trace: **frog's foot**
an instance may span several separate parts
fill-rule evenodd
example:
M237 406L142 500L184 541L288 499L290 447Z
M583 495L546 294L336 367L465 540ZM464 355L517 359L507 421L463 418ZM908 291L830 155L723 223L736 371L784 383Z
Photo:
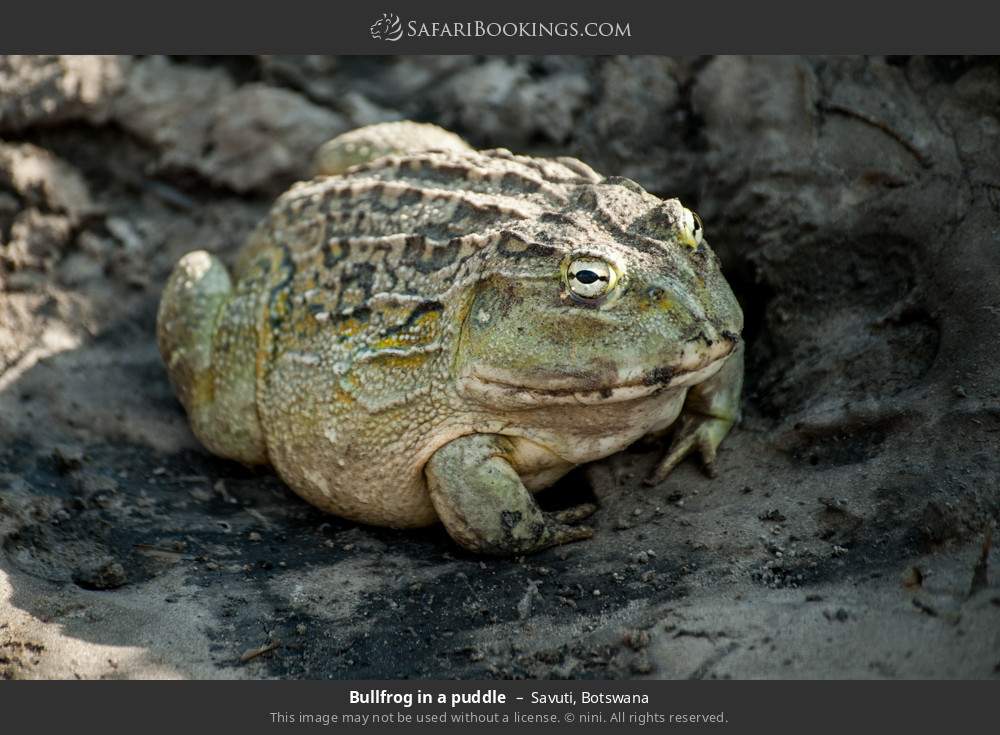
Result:
M425 469L432 502L447 530L455 541L470 551L496 555L532 553L549 547L592 537L594 531L590 527L572 524L589 516L596 510L596 506L588 504L552 513L542 512L507 458L512 452L510 441L501 435L475 434L458 438L438 450L430 459Z
M647 485L654 485L664 480L675 467L689 455L696 452L700 455L705 473L710 477L715 477L714 464L718 447L733 426L734 420L698 414L683 414L679 420L672 442L666 454L646 481Z
M337 136L319 148L313 165L317 175L334 175L343 173L353 166L360 165L385 155L420 153L433 150L450 151L468 151L472 148L457 135L432 124L407 121L397 121L368 125Z

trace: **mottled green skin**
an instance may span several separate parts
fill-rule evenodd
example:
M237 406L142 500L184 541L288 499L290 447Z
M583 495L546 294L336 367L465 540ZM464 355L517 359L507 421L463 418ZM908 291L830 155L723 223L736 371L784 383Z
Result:
M196 435L215 453L247 463L270 463L293 490L322 509L363 522L403 528L441 521L462 546L486 553L521 553L590 536L590 528L568 525L592 511L590 507L550 517L538 510L530 493L548 486L575 465L615 453L646 434L659 434L682 418L657 479L695 449L710 466L717 447L737 418L742 379L741 312L713 254L678 200L660 200L625 178L603 178L577 160L519 157L502 150L475 152L437 127L398 123L358 130L323 147L319 177L297 185L280 198L240 255L232 280L219 260L200 250L181 259L164 292L158 322L159 346ZM579 299L569 284L568 268L582 257L601 260L618 276L613 288L600 299Z

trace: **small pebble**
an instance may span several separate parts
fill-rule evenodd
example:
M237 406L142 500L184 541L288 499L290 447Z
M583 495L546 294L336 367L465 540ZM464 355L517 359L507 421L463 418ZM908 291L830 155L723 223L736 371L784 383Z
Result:
M52 456L57 468L60 473L67 473L78 469L82 466L84 458L83 450L78 447L64 446L58 446L53 449Z
M923 578L923 574L919 568L915 566L911 566L902 573L901 578L902 586L909 588L918 587L922 585Z
M127 583L127 576L123 566L118 561L105 561L105 562L80 567L73 574L73 581L80 587L91 590L106 590L117 589Z
M650 635L648 631L644 630L630 630L625 631L623 635L622 642L634 651L639 651L647 647L650 642Z

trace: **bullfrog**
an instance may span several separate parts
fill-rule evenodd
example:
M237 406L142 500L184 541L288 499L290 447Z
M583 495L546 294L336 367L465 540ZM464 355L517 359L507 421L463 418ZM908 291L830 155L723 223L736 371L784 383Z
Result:
M505 149L475 150L455 134L429 124L394 122L363 127L335 138L318 151L316 176L291 186L247 240L231 269L204 249L190 252L177 263L165 287L158 312L157 341L172 384L198 439L213 453L249 465L270 465L295 493L322 510L362 523L398 528L421 527L440 521L456 543L473 552L499 555L524 554L593 536L584 520L597 509L589 502L558 512L542 512L533 495L577 466L618 453L639 439L672 436L651 478L656 483L692 452L711 470L718 447L739 417L743 372L742 313L697 215L675 198L661 199L626 177L601 175L576 158L518 156Z

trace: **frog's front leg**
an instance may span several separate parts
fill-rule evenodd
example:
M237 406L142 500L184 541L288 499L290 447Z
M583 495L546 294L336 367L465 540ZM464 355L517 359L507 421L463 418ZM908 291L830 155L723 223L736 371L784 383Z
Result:
M589 527L568 525L592 514L597 506L587 504L556 513L545 513L538 506L511 463L515 448L507 437L489 434L472 434L455 439L438 450L427 463L425 471L432 503L451 537L463 547L474 552L502 555L536 552L545 548L592 537L594 531Z
M651 485L661 482L686 456L696 451L700 454L706 474L714 476L714 464L717 448L739 418L744 369L744 356L742 342L717 373L709 379L689 389L682 411L675 424L672 442L666 454L647 481Z
M157 318L158 345L172 384L187 413L195 435L213 453L249 464L259 464L267 461L266 447L256 408L256 319L258 298L253 288L241 284L235 288L223 263L206 251L195 251L184 256L175 267L163 292Z

